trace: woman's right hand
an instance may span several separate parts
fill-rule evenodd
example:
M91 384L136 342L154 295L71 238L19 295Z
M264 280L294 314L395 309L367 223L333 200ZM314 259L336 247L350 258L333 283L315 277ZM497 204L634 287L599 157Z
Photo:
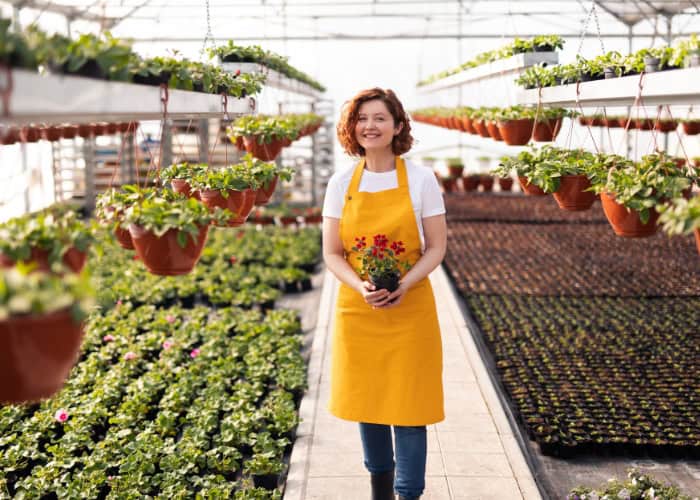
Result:
M378 304L385 300L389 294L388 290L384 289L376 290L375 285L370 282L365 280L362 284L360 288L360 292L367 304L374 307Z

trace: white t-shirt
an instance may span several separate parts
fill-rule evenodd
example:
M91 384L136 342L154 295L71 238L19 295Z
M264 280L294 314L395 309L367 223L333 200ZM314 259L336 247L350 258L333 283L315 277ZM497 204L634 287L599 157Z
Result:
M425 241L422 223L423 218L446 213L442 193L435 175L432 169L416 165L409 161L405 161L410 195L414 213L421 241L421 250L425 249ZM345 197L355 169L355 165L349 168L335 172L329 180L324 201L322 216L341 219ZM378 173L369 171L365 169L362 174L359 191L364 192L375 192L398 188L398 182L396 170Z

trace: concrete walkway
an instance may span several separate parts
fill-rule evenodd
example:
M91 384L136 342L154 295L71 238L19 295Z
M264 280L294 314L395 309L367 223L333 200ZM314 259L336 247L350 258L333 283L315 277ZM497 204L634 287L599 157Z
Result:
M540 495L463 318L457 301L444 270L440 267L431 276L437 304L443 342L444 369L443 373L446 419L442 422L428 427L428 453L426 487L422 500L464 499L541 500ZM299 426L293 450L284 500L332 499L339 500L364 500L370 498L369 474L364 468L358 424L333 417L326 409L329 397L333 307L337 290L337 279L326 270L309 367L309 389L302 401L300 411L302 422Z

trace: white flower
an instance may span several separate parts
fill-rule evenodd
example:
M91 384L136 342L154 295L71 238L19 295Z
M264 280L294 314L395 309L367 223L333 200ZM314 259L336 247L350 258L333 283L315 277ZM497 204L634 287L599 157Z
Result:
M620 500L631 500L631 493L628 489L624 488L620 490L617 496Z

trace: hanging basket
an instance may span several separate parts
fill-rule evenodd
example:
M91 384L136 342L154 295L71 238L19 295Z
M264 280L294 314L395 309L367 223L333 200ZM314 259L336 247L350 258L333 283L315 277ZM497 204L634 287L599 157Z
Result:
M189 198L194 198L200 201L200 195L198 190L192 189L188 181L181 179L172 179L171 184L172 190L176 192L184 195Z
M70 247L63 256L62 262L66 266L73 272L80 273L84 267L87 257L87 253L79 251L74 247ZM49 251L35 247L32 247L28 262L36 265L36 270L46 272L51 272L51 267L49 261ZM15 265L15 261L4 255L0 254L0 265L3 267L11 267Z
M59 125L52 125L50 126L46 126L41 128L41 135L43 139L50 142L54 142L60 140L63 135L63 127Z
M597 198L596 194L590 191L584 191L591 186L590 181L586 175L565 175L560 178L559 189L553 193L554 198L561 209L569 211L580 211L589 209Z
M82 336L82 325L74 321L69 309L42 315L31 315L13 316L0 322L0 403L21 403L35 401L52 396L62 387L71 369L77 360Z
M600 196L605 215L612 226L615 233L619 236L634 238L648 237L656 234L658 214L653 208L650 212L650 217L647 223L643 224L639 218L639 214L635 211L627 209L624 205L618 204L615 200L614 195L610 195L602 192Z
M133 251L134 247L131 235L129 231L125 229L119 225L115 228L114 233L115 237L119 245L124 249Z
M499 121L497 123L499 131L505 142L510 145L525 145L529 142L534 124L534 119L519 119L515 120Z
M273 140L268 144L259 144L256 136L246 136L243 138L246 151L252 154L256 158L262 161L274 161L280 153L283 147L283 142L280 140Z
M683 122L682 125L684 131L686 135L695 135L700 134L700 119L695 121L691 121Z
M476 119L472 121L472 123L474 128L478 134L482 137L489 138L490 136L485 120L481 119Z
M675 120L659 120L654 123L654 129L661 132L667 133L672 132L676 130L678 126L678 122Z
M278 176L274 176L269 182L261 186L256 192L256 196L254 204L258 206L264 205L268 203L276 187L278 179Z
M562 121L560 117L559 119L552 119L536 122L534 126L533 137L534 141L541 142L550 142L555 140L561 128Z
M249 188L241 191L233 190L228 190L228 197L223 197L220 190L202 190L200 193L202 203L212 210L218 207L229 210L234 216L229 221L227 227L235 227L244 224L254 205L257 193L255 190Z
M469 133L471 134L475 134L477 133L473 125L473 122L471 118L467 117L463 117L462 120L463 127L464 131Z
M493 120L489 120L486 124L487 130L491 138L492 138L497 141L503 141L503 139L498 129L497 123Z
M78 126L76 125L63 125L62 128L62 137L65 139L73 139L77 136L78 130Z
M132 223L129 228L136 254L150 272L157 275L170 276L182 275L190 273L198 261L207 238L209 225L200 226L198 236L195 240L187 234L187 243L183 249L177 242L178 229L171 229L159 237L152 232Z
M528 182L527 178L519 176L518 179L520 185L522 189L526 195L537 196L543 196L547 194L544 190L537 186Z

